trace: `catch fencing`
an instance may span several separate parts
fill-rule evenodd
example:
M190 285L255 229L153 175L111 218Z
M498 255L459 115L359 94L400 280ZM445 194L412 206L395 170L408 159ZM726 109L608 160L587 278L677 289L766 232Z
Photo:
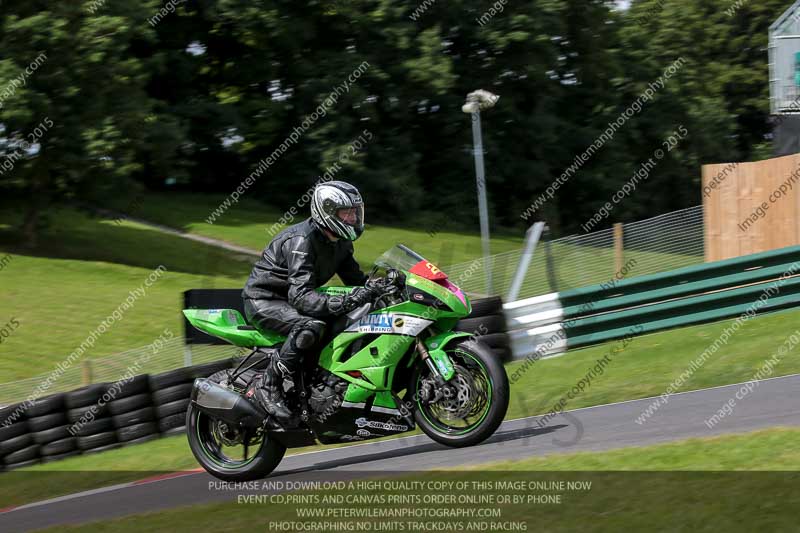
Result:
M522 283L519 298L526 298L604 282L615 277L625 264L629 267L624 277L647 275L704 263L703 206L696 206L636 222L618 225L602 231L550 240L546 237L538 244ZM489 256L488 263L492 273L494 294L504 296L508 294L517 267L525 252L521 249ZM476 268L476 260L444 267L444 271L454 280L464 279L460 286L470 294L487 295L485 263Z

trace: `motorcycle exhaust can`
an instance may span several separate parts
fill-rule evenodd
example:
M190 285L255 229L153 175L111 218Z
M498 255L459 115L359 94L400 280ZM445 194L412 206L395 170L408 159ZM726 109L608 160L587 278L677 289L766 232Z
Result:
M207 379L201 378L194 381L191 397L192 404L207 415L235 425L242 425L253 428L261 427L261 425L268 414L239 394Z

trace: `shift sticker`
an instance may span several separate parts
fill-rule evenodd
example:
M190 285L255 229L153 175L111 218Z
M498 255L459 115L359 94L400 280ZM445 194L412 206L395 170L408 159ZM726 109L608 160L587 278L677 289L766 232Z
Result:
M357 322L350 325L345 331L350 332L373 333L382 333L415 336L434 322L432 321L408 315L401 315L393 313L375 313L366 315Z

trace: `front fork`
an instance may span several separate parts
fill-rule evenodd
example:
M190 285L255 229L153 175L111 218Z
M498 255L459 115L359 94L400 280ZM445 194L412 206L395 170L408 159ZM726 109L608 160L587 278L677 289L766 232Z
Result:
M417 336L416 343L416 347L421 358L430 370L433 382L424 379L419 395L419 399L429 404L438 402L442 398L447 399L451 398L456 392L453 386L448 383L453 377L455 373L452 362L449 357L443 349L434 350L432 353L423 341ZM438 342L433 345L439 347Z
M429 368L434 379L439 386L444 386L446 382L444 376L437 366L424 343L418 336L416 339L416 346L422 360Z

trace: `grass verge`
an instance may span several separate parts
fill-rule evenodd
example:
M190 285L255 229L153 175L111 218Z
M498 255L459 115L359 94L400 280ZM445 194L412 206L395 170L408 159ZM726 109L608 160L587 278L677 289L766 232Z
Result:
M14 319L18 325L0 344L0 382L9 382L48 373L84 342L92 331L127 299L131 291L136 291L160 264L166 269L105 333L100 336L84 358L102 357L152 343L168 327L177 338L182 332L182 292L193 287L242 287L251 267L251 260L220 249L168 235L128 222L120 224L93 218L71 209L51 213L55 224L44 233L39 247L32 250L22 249L8 230L0 230L0 256L5 258L0 276L0 327Z
M479 466L473 469L426 473L391 481L441 482L466 483L466 490L453 490L454 485L445 488L393 489L385 485L370 491L369 500L353 501L367 492L346 484L342 489L311 491L295 494L306 499L302 503L285 500L199 505L72 527L59 527L58 531L191 531L199 524L217 531L240 531L260 527L275 530L283 524L324 524L314 531L343 531L333 524L353 524L351 531L364 530L402 531L429 530L431 524L441 524L445 531L483 530L548 531L709 531L796 531L796 507L800 501L797 489L800 454L794 446L800 436L799 429L770 429L747 434L690 440L647 447L529 459ZM370 511L408 508L415 512L430 508L431 513L472 508L497 509L500 515L483 519L446 517L399 519L370 516ZM477 505L459 502L431 503L422 499L427 495L447 496L494 497ZM365 518L308 518L311 509L326 517L333 515L332 508L364 512ZM391 503L392 494L420 494L420 500L410 505ZM338 506L323 498L343 497ZM730 472L734 470L773 470L778 472ZM498 488L504 481L525 484ZM359 530L354 524L367 521L370 526ZM504 496L518 499L500 500Z

